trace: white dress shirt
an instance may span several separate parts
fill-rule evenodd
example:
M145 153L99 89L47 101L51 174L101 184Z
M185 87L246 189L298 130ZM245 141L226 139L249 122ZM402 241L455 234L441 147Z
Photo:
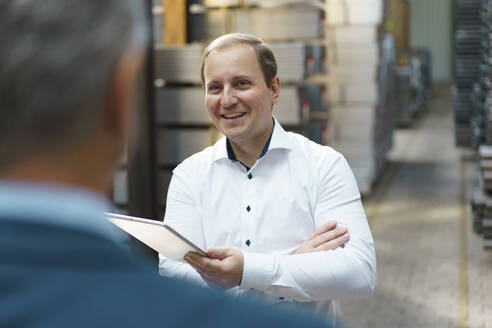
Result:
M319 145L300 135L285 131L276 120L267 152L248 171L240 162L229 159L226 147L226 137L222 138L214 145L186 159L174 170L168 193L165 222L204 249L211 247L233 247L242 251L244 255L244 266L241 284L230 292L237 294L260 294L273 302L290 301L315 310L333 318L336 310L332 301L372 294L376 280L376 261L373 240L360 199L356 181L344 157L330 147ZM328 220L335 220L348 228L350 239L344 248L333 250L296 255L292 255L302 242ZM162 275L188 279L204 284L203 280L195 270L185 262L169 260L160 255L159 270Z

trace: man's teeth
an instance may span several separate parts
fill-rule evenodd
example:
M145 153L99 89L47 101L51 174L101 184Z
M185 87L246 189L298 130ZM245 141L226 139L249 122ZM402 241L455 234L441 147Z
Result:
M245 113L237 113L235 114L224 114L223 116L228 119L235 118L242 116Z

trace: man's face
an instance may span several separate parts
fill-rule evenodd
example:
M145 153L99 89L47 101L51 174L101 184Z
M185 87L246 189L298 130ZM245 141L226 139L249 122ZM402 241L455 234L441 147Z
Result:
M205 94L205 103L210 116L216 127L232 142L238 144L261 143L270 134L272 127L272 106L278 99L278 78L275 78L270 88L267 86L253 47L245 44L236 44L212 51L206 60L204 70Z

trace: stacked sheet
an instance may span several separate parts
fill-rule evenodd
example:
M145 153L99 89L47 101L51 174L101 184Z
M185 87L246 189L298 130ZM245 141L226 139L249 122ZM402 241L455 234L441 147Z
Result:
M482 145L478 149L480 171L479 188L474 191L471 201L471 204L473 216L473 228L478 233L482 233L484 237L484 243L485 247L492 248L492 146Z
M410 66L399 66L395 68L395 107L398 113L397 118L397 123L402 126L407 126L411 123L413 118L412 103L412 99L411 72L412 72Z
M179 46L165 46L159 45L154 48L154 78L163 80L167 82L176 83L201 83L200 78L200 63L203 46L198 43Z
M306 78L314 75L325 74L325 69L324 63L325 57L325 48L321 45L306 45L300 42L273 42L269 44L276 58L278 67L278 74L282 82L301 82ZM169 83L189 83L200 84L200 61L204 46L199 43L195 43L181 46L169 46L157 45L154 52L155 78L164 80Z
M492 249L492 195L488 194L484 192L480 189L476 189L473 194L471 202L471 205L473 217L473 226L474 230L478 233L483 234L484 240L484 247L487 248Z
M157 123L163 125L191 125L200 126L211 125L212 123L204 104L204 92L203 87L199 86L189 87L181 86L183 87L177 87L157 88L156 93L157 100L156 119ZM281 124L288 125L299 125L302 123L301 102L299 96L299 91L297 86L287 85L282 87L278 102L274 107L274 114Z
M472 94L473 84L478 80L480 69L481 25L480 8L481 4L481 0L456 0L455 25L456 26L455 35L456 54L455 61L455 85L453 89L453 103L455 123L455 142L457 146L464 147L468 147L477 146L473 142L473 133L472 122L473 114Z
M313 39L323 37L322 10L313 6L301 6L294 9L282 7L267 8L231 9L226 10L220 9L208 9L202 12L193 13L189 15L190 25L190 33L191 41L211 40L225 33L236 31L255 35L270 41L281 40L279 41L302 39Z
M305 45L299 42L293 42L291 43L273 43L270 45L276 59L278 67L277 72L282 82L291 81L302 81L306 73L306 64Z
M286 8L239 10L235 11L235 30L238 31L255 35L268 40L287 40L298 39L319 38L323 36L322 15L322 11L314 7L300 7L293 10Z
M313 3L313 0L202 0L201 2L204 6L211 7L220 7L237 6L244 5L248 6L271 7L276 7L288 5L303 4L309 4Z
M221 136L219 132L214 127L206 128L170 127L158 131L158 165L173 167L180 163L188 157L202 150L216 142Z
M346 157L358 182L361 193L366 194L370 193L372 185L385 163L387 151L391 148L395 119L393 93L393 72L395 55L392 37L388 35L380 35L378 31L382 16L382 0L345 0L343 1L330 1L327 5L331 9L327 16L327 33L329 44L327 51L329 82L329 95L330 119L329 128L331 135L330 144Z

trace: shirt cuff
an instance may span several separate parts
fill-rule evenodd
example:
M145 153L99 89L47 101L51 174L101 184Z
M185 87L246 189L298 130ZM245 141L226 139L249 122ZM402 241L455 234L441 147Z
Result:
M244 256L244 262L242 280L240 286L241 289L255 289L263 291L266 291L272 284L274 274L275 260L274 256L270 255L254 253L243 252Z

